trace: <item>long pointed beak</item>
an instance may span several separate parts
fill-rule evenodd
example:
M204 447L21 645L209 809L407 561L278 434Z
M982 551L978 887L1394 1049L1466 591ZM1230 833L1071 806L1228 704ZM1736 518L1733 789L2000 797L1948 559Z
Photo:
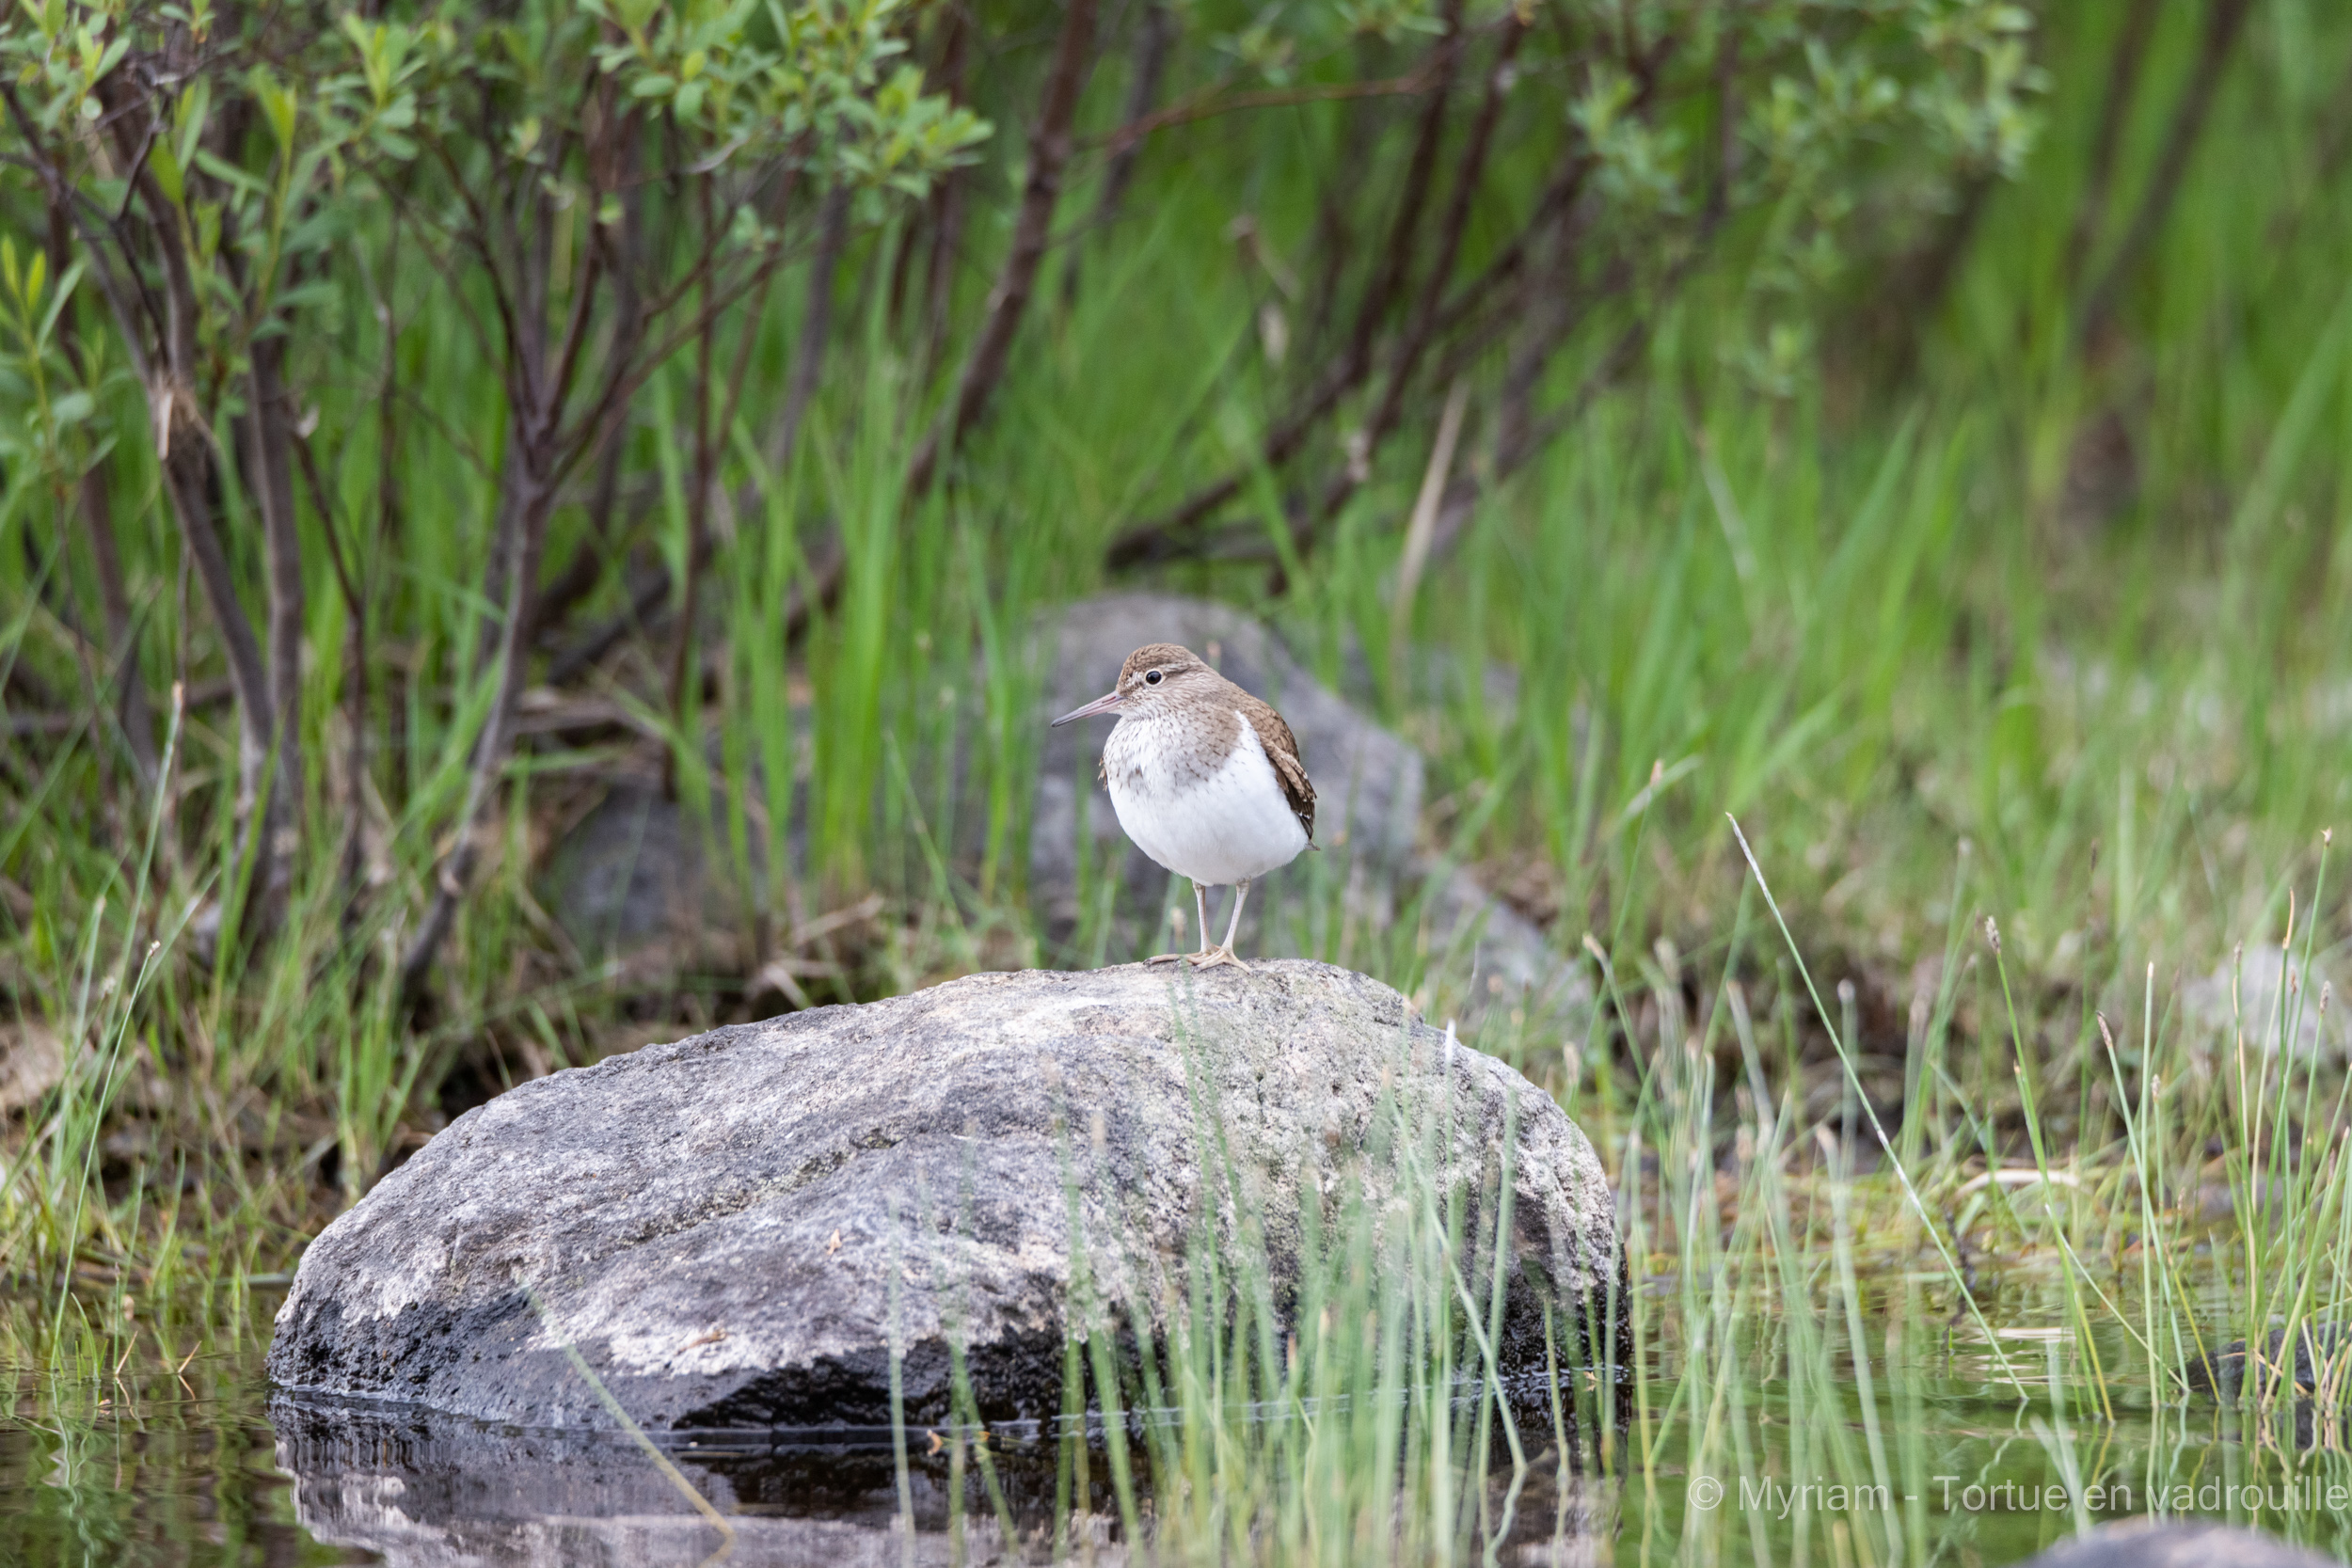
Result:
M1120 692L1114 690L1052 721L1049 727L1057 727L1108 711L1121 701Z

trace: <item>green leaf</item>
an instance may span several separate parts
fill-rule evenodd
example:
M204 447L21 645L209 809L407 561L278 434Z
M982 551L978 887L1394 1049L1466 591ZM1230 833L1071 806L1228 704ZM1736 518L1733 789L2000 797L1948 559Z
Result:
M280 82L266 68L257 67L252 75L253 90L281 151L289 153L293 150L297 109L297 92Z
M278 305L289 318L314 309L325 309L338 304L342 297L339 288L331 279L315 278L308 282L281 292L278 296Z
M291 228L284 242L284 249L288 255L300 255L328 248L346 237L356 228L355 215L340 203L328 202L322 204Z
M182 164L167 141L158 139L151 150L148 160L150 170L166 197L176 206L184 203L184 179Z
M191 164L200 137L208 122L212 87L210 77L200 75L179 99L174 110L175 135L172 144L183 170Z
M226 161L208 150L199 149L196 157L197 166L213 177L258 197L266 198L269 193L268 187L260 178Z
M68 266L52 293L51 302L40 325L37 337L39 341L45 342L50 339L58 318L70 301L82 274L84 263L78 260Z

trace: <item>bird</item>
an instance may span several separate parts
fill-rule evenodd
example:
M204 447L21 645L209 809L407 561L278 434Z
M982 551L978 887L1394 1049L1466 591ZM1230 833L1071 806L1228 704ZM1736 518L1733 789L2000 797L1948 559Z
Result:
M1119 718L1104 745L1100 769L1121 829L1156 864L1193 882L1202 946L1196 954L1156 954L1146 962L1189 961L1196 971L1228 965L1249 972L1232 949L1249 883L1312 848L1316 797L1295 736L1273 707L1227 678L1184 646L1158 641L1130 654L1111 692L1052 721L1053 728L1108 712ZM1236 889L1224 942L1207 947L1206 887L1229 884Z

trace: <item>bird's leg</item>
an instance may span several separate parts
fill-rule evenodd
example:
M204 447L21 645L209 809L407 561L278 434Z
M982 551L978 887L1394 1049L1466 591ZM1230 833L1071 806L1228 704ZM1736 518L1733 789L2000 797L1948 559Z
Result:
M1236 884L1236 893L1225 942L1217 948L1194 958L1194 968L1200 969L1231 965L1248 973L1249 967L1236 957L1232 948L1243 906L1246 900L1248 884L1248 879L1242 879Z
M1195 894L1200 945L1200 951L1189 955L1172 952L1152 956L1147 961L1147 965L1190 958L1198 960L1207 957L1210 952L1206 942L1207 919L1205 906L1205 888L1196 880L1192 884Z

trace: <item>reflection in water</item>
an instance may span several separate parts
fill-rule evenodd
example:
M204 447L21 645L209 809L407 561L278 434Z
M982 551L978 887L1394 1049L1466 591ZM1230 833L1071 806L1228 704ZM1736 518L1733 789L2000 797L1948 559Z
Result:
M182 1568L279 1568L364 1560L353 1553L322 1548L295 1522L291 1488L274 1465L274 1433L264 1416L258 1345L241 1354L174 1354L162 1370L131 1364L118 1348L108 1360L63 1370L0 1362L0 1563L11 1568L124 1568L151 1563Z
M271 1400L278 1465L294 1478L297 1520L319 1542L378 1552L391 1568L513 1568L598 1563L689 1568L723 1555L730 1568L811 1568L836 1564L898 1568L910 1559L904 1520L914 1522L913 1560L921 1564L1047 1560L1054 1552L1057 1465L1052 1445L999 1446L993 1456L1015 1552L975 1466L965 1465L960 1485L951 1449L913 1433L904 1495L887 1432L847 1443L665 1440L662 1449L686 1481L715 1506L733 1533L732 1546L640 1447L619 1433L504 1429L424 1410L278 1398ZM1489 1500L1501 1561L1569 1567L1597 1560L1598 1490L1561 1474L1553 1454L1496 1475ZM1064 1551L1110 1568L1129 1562L1099 1453L1093 1500Z
M932 1445L930 1431L912 1433L905 1494L888 1432L825 1443L741 1437L662 1443L677 1472L727 1519L733 1545L623 1433L498 1428L435 1412L274 1397L278 1467L294 1477L294 1513L315 1541L378 1553L393 1568L530 1568L608 1562L691 1568L723 1554L731 1568L900 1567L909 1560L905 1521L913 1518L914 1563L1045 1561L1057 1544L1057 1450L1048 1443L993 1449L1006 1514L998 1514L973 1464L959 1471L948 1444ZM1504 1467L1491 1485L1491 1535L1503 1561L1571 1568L1598 1560L1606 1489L1561 1474L1556 1453L1537 1453L1523 1473ZM1101 1455L1096 1453L1094 1496L1065 1552L1113 1568L1129 1561ZM1011 1521L1015 1550L1009 1553L1002 1518Z
M621 1433L505 1429L424 1410L301 1402L279 1396L272 1402L279 1466L294 1477L297 1519L318 1540L376 1551L396 1568L597 1562L690 1565L704 1562L725 1544L723 1536L638 1445ZM667 1442L663 1448L677 1472L724 1517L734 1535L731 1565L898 1564L904 1561L901 1501L893 1449L884 1433L881 1442L829 1447ZM918 1562L948 1562L960 1529L962 1560L983 1563L1005 1556L1000 1527L974 1475L955 1509L944 1455L910 1453L909 1492ZM1007 1454L997 1467L1017 1530L1050 1537L1055 1478L1052 1466ZM1093 1515L1097 1561L1124 1561L1103 1496Z

